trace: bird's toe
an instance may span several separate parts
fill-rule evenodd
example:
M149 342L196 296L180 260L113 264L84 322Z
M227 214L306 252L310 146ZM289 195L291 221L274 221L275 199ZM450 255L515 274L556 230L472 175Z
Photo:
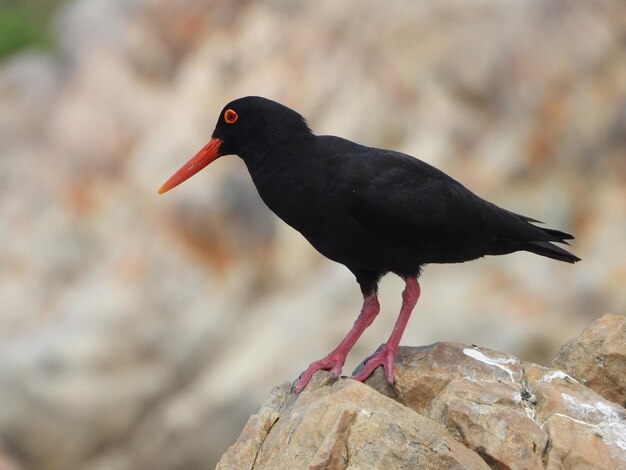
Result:
M345 357L336 357L331 353L329 356L314 362L302 373L296 381L294 387L294 392L298 394L303 390L317 371L322 370L330 371L331 378L338 378L341 374L343 365L345 361Z
M364 360L364 361L354 372L350 378L362 382L368 378L375 370L378 366L383 366L384 374L386 379L390 384L394 384L394 373L395 351L396 350L383 344L376 352Z

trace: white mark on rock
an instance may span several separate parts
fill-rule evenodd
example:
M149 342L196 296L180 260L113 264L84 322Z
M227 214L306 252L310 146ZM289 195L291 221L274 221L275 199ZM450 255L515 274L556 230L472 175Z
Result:
M596 435L600 436L605 443L609 445L615 445L619 447L623 450L626 450L626 424L618 421L610 421L597 424L593 424L573 418L573 417L559 413L555 413L551 416L566 418L581 425L594 429L596 431ZM541 425L542 430L547 422L547 421Z
M610 422L619 422L620 418L619 414L610 406L605 403L598 401L595 405L596 409L598 409L601 413L605 415Z
M358 412L359 416L368 416L372 413L371 412L363 408Z
M561 395L566 406L573 412L585 420L594 419L602 419L608 422L620 422L620 415L610 406L598 400L595 404L586 403L582 403L574 397L566 393L562 392Z
M622 450L626 450L626 424L621 423L617 422L611 422L604 426L603 425L599 426L601 430L602 435L605 442L609 444L614 444L621 448Z
M590 427L594 427L595 426L591 424L574 418L570 416L559 413L555 413L551 416L556 416L569 419L570 420L582 425ZM543 426L547 423L547 420L541 425L541 426L543 430Z
M503 364L515 363L519 362L515 358L499 359L490 358L476 349L466 348L462 350L464 354L478 361L482 362L491 366L494 366L503 370L509 375L512 382L515 382L514 378L513 373L510 368L504 366Z
M550 382L555 379L568 379L576 383L578 383L575 379L566 373L562 371L558 370L555 370L551 371L545 375L543 377L540 381L545 383L546 382Z
M584 419L602 419L604 420L596 425L586 423L597 429L605 442L610 445L615 445L626 451L626 422L621 418L619 413L610 405L602 401L598 401L593 404L587 403L582 403L574 397L565 393L561 393L564 403L575 413L579 415ZM569 417L575 421L580 422L579 420Z

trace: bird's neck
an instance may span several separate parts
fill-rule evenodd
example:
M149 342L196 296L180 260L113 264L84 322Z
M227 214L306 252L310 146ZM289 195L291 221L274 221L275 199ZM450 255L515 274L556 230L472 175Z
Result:
M315 136L311 134L295 137L292 136L288 139L281 139L276 137L267 142L259 143L251 143L240 150L239 155L245 163L253 179L255 179L266 173L279 173L299 166L304 162L311 158L316 154L315 145Z

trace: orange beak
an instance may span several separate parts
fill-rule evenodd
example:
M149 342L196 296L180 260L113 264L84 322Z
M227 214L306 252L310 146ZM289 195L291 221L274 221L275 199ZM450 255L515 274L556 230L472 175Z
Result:
M158 192L162 194L177 186L204 168L217 158L222 155L219 151L219 149L223 141L217 138L212 138L200 151L185 164L162 185Z

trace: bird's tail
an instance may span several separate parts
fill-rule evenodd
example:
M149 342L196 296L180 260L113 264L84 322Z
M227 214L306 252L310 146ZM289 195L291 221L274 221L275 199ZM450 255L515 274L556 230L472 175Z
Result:
M535 226L545 234L549 236L549 241L534 241L525 243L522 249L543 256L570 263L574 263L580 261L580 258L565 250L553 244L554 243L561 243L566 245L570 244L565 240L571 240L575 238L573 235L558 230L539 227Z
M523 215L515 214L516 215L532 225L533 228L540 230L543 240L533 241L529 241L523 244L521 248L522 250L530 252L557 260L574 264L582 259L552 243L569 244L566 240L572 240L576 237L568 233L558 230L541 227L533 224L537 223L542 224L542 222Z
M499 217L502 235L487 247L487 254L504 254L516 251L525 251L530 252L553 259L574 264L581 260L578 257L553 243L569 245L568 240L573 240L575 236L562 231L541 227L535 224L543 223L532 218L511 212L494 205L492 205Z
M509 226L509 231L508 236L497 239L495 244L490 245L488 254L504 254L516 251L525 251L530 252L553 259L574 264L581 259L553 243L569 245L568 240L572 240L576 237L568 233L553 229L545 228L535 225L542 222L498 208L504 213L516 217L507 217L506 220L511 221L516 221L513 229ZM522 225L518 224L521 218Z
M575 238L573 235L557 230L553 229L549 229L541 227L541 230L545 233L554 238L549 240L558 243L562 243L568 245L570 244L565 240L572 240Z
M549 242L542 241L540 242L529 242L523 245L522 249L539 255L570 263L575 263L581 260L581 259L569 252ZM574 238L570 236L570 239ZM560 242L567 243L562 241Z

